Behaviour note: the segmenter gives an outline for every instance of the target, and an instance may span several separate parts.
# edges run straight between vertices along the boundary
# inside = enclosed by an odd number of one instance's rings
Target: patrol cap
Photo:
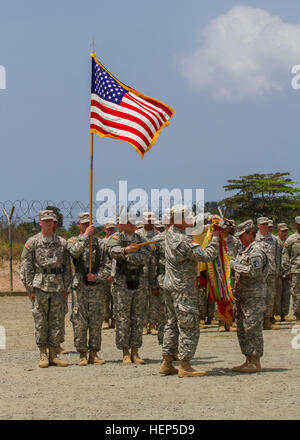
[[[152,221],[150,222],[154,223],[156,219],[155,213],[153,212],[144,212],[143,215],[143,221],[145,222]]]
[[[119,215],[117,219],[117,223],[122,224],[128,224],[126,223],[136,224],[137,218],[137,217],[135,212],[124,212]]]
[[[155,227],[158,228],[163,228],[166,226],[160,221],[156,221],[155,223]]]
[[[83,212],[78,214],[79,222],[82,224],[89,223],[89,212]]]
[[[295,217],[295,223],[300,224],[300,216],[296,216],[298,217]]]
[[[54,220],[54,222],[57,222],[58,221],[56,213],[53,212]]]
[[[108,229],[109,228],[115,228],[115,223],[113,222],[107,222],[104,224],[104,228]]]
[[[175,219],[175,221],[180,219],[184,219],[189,221],[193,221],[194,217],[192,211],[185,205],[175,205],[170,209],[171,218]]]
[[[273,227],[273,221],[270,219],[269,218],[268,225],[269,227]]]
[[[249,219],[242,223],[237,226],[235,236],[238,237],[242,235],[243,233],[251,231],[255,226],[253,220]]]
[[[279,223],[278,226],[278,230],[283,231],[288,230],[288,225],[285,223]]]
[[[57,219],[53,210],[43,210],[38,212],[39,218],[40,221],[45,220],[52,220],[57,221]]]
[[[268,223],[269,223],[269,219],[266,217],[261,217],[257,219],[257,225]]]
[[[139,229],[143,228],[144,223],[141,221],[137,221],[136,224],[137,229]]]
[[[170,222],[170,210],[171,212],[170,208],[166,208],[164,211],[163,220],[164,224],[169,224]]]

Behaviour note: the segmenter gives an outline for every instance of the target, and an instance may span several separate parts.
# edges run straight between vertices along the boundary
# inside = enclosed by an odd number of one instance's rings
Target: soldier
[[[50,210],[39,211],[39,223],[41,227],[41,232],[28,239],[22,252],[20,273],[22,281],[29,295],[30,300],[34,302],[34,306],[32,311],[35,324],[35,333],[36,343],[40,351],[40,358],[39,367],[44,368],[50,365],[65,367],[68,363],[58,358],[57,351],[63,338],[65,310],[64,303],[67,294],[70,290],[72,277],[72,271],[70,258],[67,249],[67,242],[62,238],[53,233],[54,223],[54,212]],[[47,354],[47,347],[49,350],[49,360]]]
[[[132,217],[128,214],[121,216],[120,223],[120,232],[111,236],[108,242],[108,250],[110,257],[116,260],[115,272],[113,278],[112,292],[114,304],[114,311],[116,322],[116,345],[118,349],[123,350],[123,363],[127,364],[132,362],[136,364],[143,364],[144,360],[139,357],[138,350],[142,345],[142,340],[144,316],[146,301],[146,288],[149,283],[146,272],[144,272],[144,265],[148,264],[151,256],[151,250],[147,246],[139,248],[135,245],[144,241],[139,234],[135,233],[135,223]]]
[[[115,328],[115,321],[113,317],[113,301],[111,293],[111,283],[108,279],[104,282],[105,288],[105,299],[104,314],[104,318],[103,329]],[[115,224],[112,222],[107,222],[104,226],[105,237],[102,240],[106,248],[110,236],[115,233]],[[107,268],[111,273],[111,269],[112,263],[110,259],[111,258],[107,258],[106,265],[107,263]]]
[[[291,291],[293,299],[293,312],[296,317],[296,326],[300,326],[300,215],[295,218],[295,224],[297,232],[288,237],[283,247],[282,262],[283,276],[291,280]]]
[[[68,312],[68,293],[63,300],[63,311],[65,318]],[[58,223],[56,214],[53,211],[54,221],[53,219],[54,225],[53,230],[53,234],[56,234]],[[70,351],[66,350],[60,345],[57,349],[57,353],[60,354],[68,354],[69,352]],[[64,341],[65,337],[65,319],[64,317],[63,323],[64,325],[62,338],[60,342],[61,345]]]
[[[150,271],[154,274],[156,270],[155,263],[155,259],[154,254],[150,261],[151,267],[148,266],[144,268],[147,277],[149,281],[148,285],[146,288],[146,300],[145,319],[143,331],[144,336],[146,334],[157,335],[158,333],[157,326],[162,324],[158,323],[159,309],[161,305],[161,300],[158,298],[159,294],[156,285],[151,284],[150,280],[154,279]],[[143,241],[149,241],[154,239],[157,234],[157,232],[154,227],[155,221],[155,216],[154,212],[143,212],[143,227],[138,230],[139,235],[143,238]]]
[[[224,240],[226,244],[227,250],[231,268],[231,286],[234,291],[234,287],[235,279],[233,265],[235,259],[238,253],[242,246],[239,240],[231,234],[232,226],[233,228],[232,222],[228,220],[224,220],[223,233]],[[235,323],[231,326],[225,323],[221,320],[219,320],[219,327],[218,332],[227,330],[236,331]]]
[[[273,234],[273,221],[270,219],[269,218],[268,225],[268,232],[271,234]]]
[[[217,256],[219,245],[218,234],[215,230],[210,244],[203,251],[198,243],[193,243],[192,235],[187,235],[186,230],[192,226],[194,219],[190,210],[186,206],[179,205],[171,207],[171,219],[173,224],[166,233],[166,272],[164,282],[164,288],[167,293],[165,297],[167,313],[167,323],[164,330],[163,347],[162,351],[163,359],[159,373],[164,374],[176,374],[180,377],[190,376],[203,376],[205,372],[196,371],[191,367],[190,362],[195,353],[200,334],[199,323],[199,300],[196,286],[197,262],[202,261],[206,262],[214,260]],[[172,361],[178,352],[180,363],[179,371],[173,367]]]
[[[256,235],[255,240],[261,245],[263,250],[267,254],[269,263],[269,271],[267,279],[267,287],[266,308],[264,322],[263,326],[264,330],[279,330],[280,326],[273,323],[274,311],[274,307],[276,292],[276,283],[280,269],[281,253],[281,249],[280,245],[275,237],[268,231],[269,225],[269,219],[266,217],[261,217],[257,219],[257,225],[259,230]]]
[[[274,310],[275,318],[279,321],[283,321],[289,322],[293,320],[289,315],[291,285],[290,279],[282,275],[282,266],[280,268],[279,276],[277,280],[277,290],[275,299]],[[282,253],[288,234],[288,227],[286,223],[279,223],[277,229],[278,235],[277,239],[280,245]]]
[[[165,228],[164,224],[160,221],[156,221],[158,222],[155,222],[155,229],[158,233],[163,234],[165,232]]]
[[[232,262],[232,266],[235,272],[235,284],[234,295],[237,300],[236,307],[237,334],[241,350],[246,357],[246,361],[241,365],[232,368],[231,370],[246,373],[253,373],[261,371],[260,359],[263,354],[263,334],[262,329],[266,304],[266,298],[267,290],[266,281],[268,269],[268,258],[258,241],[255,241],[255,234],[256,230],[252,220],[248,220],[238,225],[236,234],[244,247]]]
[[[105,263],[105,247],[101,240],[94,236],[94,229],[93,225],[89,225],[89,212],[83,212],[78,215],[79,219],[78,223],[80,230],[80,235],[69,239],[67,244],[69,253],[72,256],[75,269],[72,285],[72,308],[71,321],[73,325],[74,335],[74,344],[79,354],[80,358],[78,364],[80,366],[86,366],[88,363],[93,364],[103,364],[106,362],[97,356],[97,352],[101,350],[101,336],[102,324],[104,316],[104,282],[110,274],[110,269],[108,270]],[[92,237],[92,269],[91,274],[89,271],[89,237]],[[87,334],[89,331],[89,340],[87,343]],[[87,352],[89,349],[89,358],[87,361]]]

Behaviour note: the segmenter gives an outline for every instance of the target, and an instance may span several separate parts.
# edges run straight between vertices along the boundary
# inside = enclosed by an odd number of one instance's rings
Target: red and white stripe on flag
[[[107,136],[122,140],[131,144],[142,157],[155,143],[162,129],[169,124],[170,119],[175,113],[173,109],[167,105],[155,99],[145,96],[120,82],[107,71],[96,59],[95,55],[92,54],[93,60],[91,61],[96,63],[92,70],[91,118],[90,125],[90,129],[91,133],[96,133],[103,137]]]

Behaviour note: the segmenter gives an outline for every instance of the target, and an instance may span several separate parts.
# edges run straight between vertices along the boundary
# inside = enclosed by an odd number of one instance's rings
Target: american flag
[[[125,141],[131,144],[142,157],[155,143],[162,129],[171,122],[168,122],[174,114],[174,110],[167,105],[155,99],[146,96],[125,85],[119,81],[96,59],[95,54],[91,54],[92,58],[92,76],[91,99],[91,110],[90,133],[96,133],[102,137],[107,136]]]

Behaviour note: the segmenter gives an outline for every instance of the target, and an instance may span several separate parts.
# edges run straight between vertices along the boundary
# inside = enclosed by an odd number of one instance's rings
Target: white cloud
[[[274,93],[279,93],[291,86],[291,69],[293,65],[300,64],[300,24],[294,24],[284,23],[280,17],[273,16],[265,10],[244,6],[235,6],[224,15],[220,16],[213,20],[204,28],[200,30],[197,46],[193,54],[182,57],[180,61],[180,68],[183,75],[187,77],[192,87],[197,90],[208,92],[214,99],[223,100],[239,100],[260,97]]]

